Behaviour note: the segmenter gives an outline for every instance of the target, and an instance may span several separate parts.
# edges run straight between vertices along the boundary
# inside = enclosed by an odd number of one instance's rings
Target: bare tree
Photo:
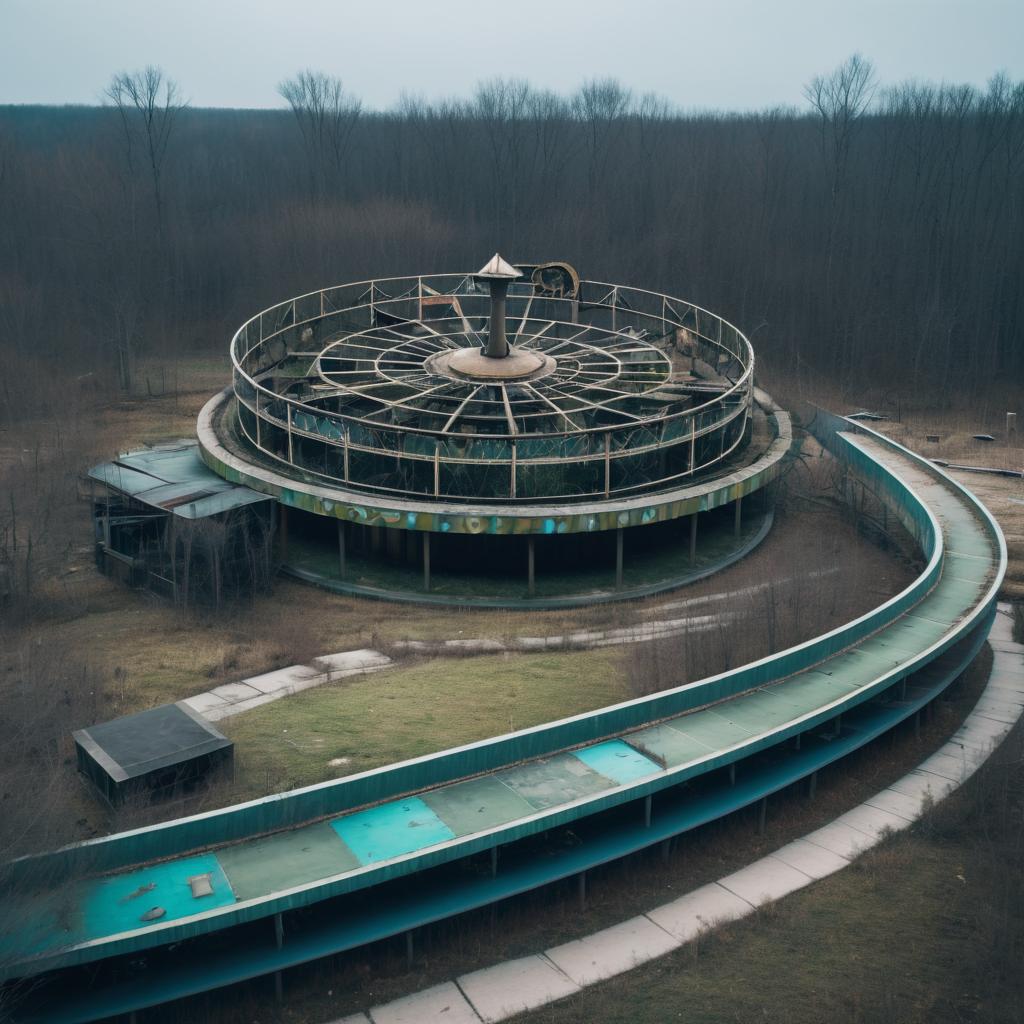
[[[341,79],[307,69],[279,84],[278,92],[290,105],[301,133],[307,153],[311,190],[314,196],[321,196],[339,185],[351,136],[362,110],[361,101],[345,92]]]
[[[182,98],[178,84],[166,77],[160,67],[148,66],[141,71],[117,73],[103,92],[117,109],[124,134],[127,167],[129,178],[134,176],[137,160],[141,159],[148,168],[150,177],[159,236],[163,237],[163,201],[161,189],[161,178],[171,136],[179,113],[188,104]],[[142,150],[141,158],[137,154],[138,149]]]
[[[589,172],[588,176],[591,192],[596,189],[598,181],[602,179],[607,166],[610,153],[633,103],[633,93],[614,78],[594,79],[583,84],[572,98],[572,115],[585,127],[589,162]]]
[[[847,168],[850,145],[860,121],[872,101],[876,88],[876,81],[873,64],[856,52],[831,74],[815,76],[803,91],[821,120],[821,145],[826,164],[829,169],[832,196],[836,197],[841,189]]]

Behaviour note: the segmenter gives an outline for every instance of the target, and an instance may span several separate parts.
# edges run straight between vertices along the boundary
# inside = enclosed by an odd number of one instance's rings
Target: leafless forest
[[[742,114],[676,112],[656,97],[635,95],[615,80],[594,80],[566,98],[508,79],[483,83],[472,98],[433,103],[406,98],[393,111],[369,112],[331,75],[305,71],[281,85],[282,110],[193,110],[184,99],[188,87],[156,69],[113,76],[100,107],[0,107],[0,343],[5,353],[0,420],[23,417],[32,403],[60,406],[69,379],[90,379],[98,388],[137,388],[132,372],[139,358],[223,354],[233,326],[276,300],[321,286],[371,276],[474,267],[498,247],[512,259],[567,258],[589,278],[621,281],[682,295],[726,316],[751,335],[764,365],[800,385],[817,377],[850,394],[870,379],[902,393],[979,395],[995,381],[1024,381],[1024,85],[997,74],[983,91],[969,86],[878,83],[869,61],[856,57],[806,85],[807,107]]]

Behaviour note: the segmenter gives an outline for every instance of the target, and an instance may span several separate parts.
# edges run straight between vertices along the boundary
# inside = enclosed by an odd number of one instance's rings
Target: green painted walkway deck
[[[277,912],[276,897],[304,891],[307,903],[491,847],[650,793],[750,755],[806,731],[816,729],[892,685],[893,674],[957,635],[960,624],[994,598],[993,587],[1002,566],[998,534],[965,493],[909,456],[872,437],[843,433],[841,439],[907,484],[939,520],[942,571],[930,592],[884,628],[816,665],[725,700],[606,739],[515,764],[280,832],[78,883],[71,895],[72,913],[40,939],[34,937],[28,973],[173,941],[175,924],[188,925],[185,937]],[[197,874],[209,874],[213,892],[194,897],[186,880]],[[143,922],[142,915],[155,905],[166,911],[158,921]],[[245,907],[253,912],[235,919],[229,911]]]

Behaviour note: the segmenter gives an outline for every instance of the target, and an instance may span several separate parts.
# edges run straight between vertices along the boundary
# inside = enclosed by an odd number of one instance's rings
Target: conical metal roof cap
[[[505,261],[497,251],[489,262],[477,272],[476,277],[492,279],[506,279],[510,280],[521,277],[522,273]]]

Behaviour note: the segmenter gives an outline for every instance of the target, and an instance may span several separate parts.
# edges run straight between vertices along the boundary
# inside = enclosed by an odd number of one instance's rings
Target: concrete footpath
[[[1010,606],[1000,605],[989,639],[994,655],[991,676],[975,707],[949,741],[906,776],[839,818],[740,870],[637,917],[538,954],[476,971],[401,999],[337,1020],[332,1024],[488,1024],[559,999],[681,947],[717,925],[746,916],[762,904],[779,899],[841,869],[892,831],[904,830],[923,814],[927,800],[938,801],[960,786],[979,768],[1019,719],[1024,709],[1024,645],[1013,642]]]
[[[665,603],[658,607],[659,612],[682,611],[683,615],[615,629],[574,631],[570,633],[535,637],[452,639],[430,643],[419,641],[398,641],[393,648],[418,656],[435,656],[581,649],[650,641],[679,634],[701,632],[734,621],[740,614],[718,606],[738,595],[753,595],[793,581],[793,576],[748,587],[738,591],[717,593]],[[347,677],[366,674],[400,664],[384,653],[370,648],[321,656],[308,665],[294,665],[235,682],[227,683],[185,699],[185,703],[211,721],[217,721],[299,692]],[[823,577],[838,572],[838,568],[814,573],[811,577]]]

